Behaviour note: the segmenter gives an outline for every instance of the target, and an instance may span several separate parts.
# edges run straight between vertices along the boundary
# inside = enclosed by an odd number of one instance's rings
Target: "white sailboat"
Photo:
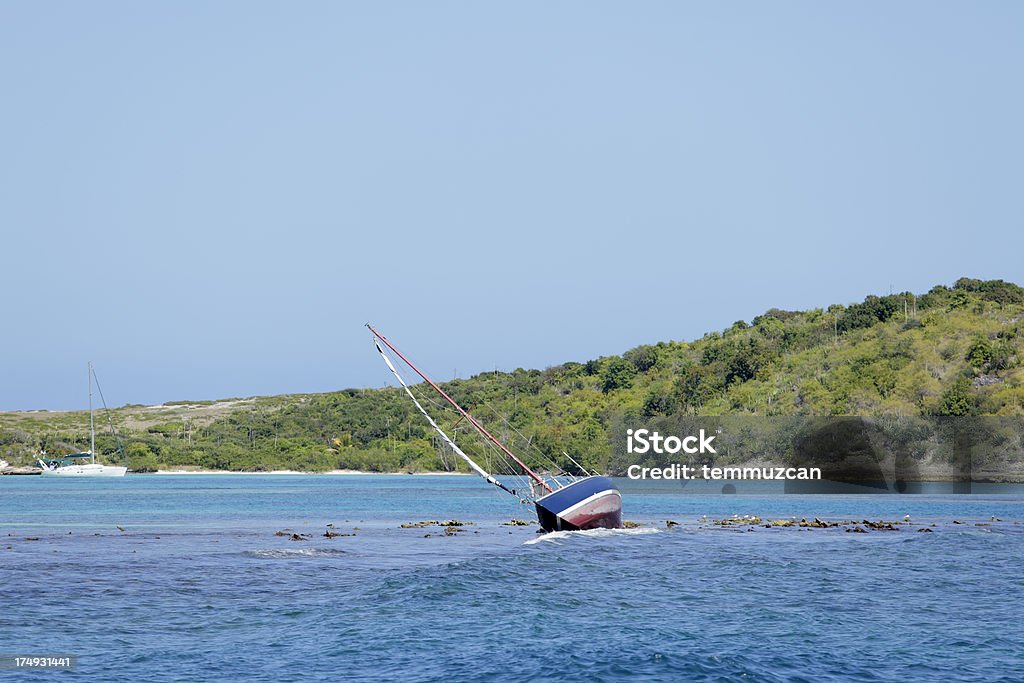
[[[91,361],[88,365],[89,383],[90,444],[90,450],[86,452],[70,454],[57,459],[45,459],[45,450],[38,461],[43,470],[41,474],[45,476],[78,477],[124,477],[127,471],[127,467],[100,464],[95,462],[95,434],[92,392],[94,370]]]

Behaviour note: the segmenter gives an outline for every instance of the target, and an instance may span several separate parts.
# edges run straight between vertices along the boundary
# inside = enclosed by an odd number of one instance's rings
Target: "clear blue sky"
[[[798,309],[859,300],[869,293],[926,289],[964,275],[1024,281],[1024,89],[1024,4],[1018,2],[728,3],[518,2],[514,3],[24,2],[0,3],[0,297],[0,409],[77,408],[84,404],[85,363],[94,359],[109,401],[117,405],[385,385],[389,377],[361,325],[371,320],[441,380],[493,368],[537,367],[617,353],[642,343],[697,337],[775,307]]]

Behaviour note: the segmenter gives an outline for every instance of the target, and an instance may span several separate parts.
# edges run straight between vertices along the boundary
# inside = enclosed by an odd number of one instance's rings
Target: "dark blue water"
[[[636,530],[538,536],[535,527],[501,526],[512,516],[530,520],[532,513],[473,478],[390,476],[187,476],[68,481],[30,477],[0,477],[0,654],[73,654],[78,667],[56,675],[69,680],[442,680],[973,681],[1024,680],[1024,487],[980,487],[974,495],[873,496],[709,495],[670,483],[623,483],[626,519],[651,524]],[[701,520],[737,514],[777,518],[884,519],[936,525],[930,534],[905,525],[898,532],[845,533],[842,529],[720,528]],[[476,523],[453,537],[436,528],[400,529],[401,522],[453,518]],[[47,674],[4,671],[0,677],[37,681]],[[305,542],[273,534],[284,529],[311,535]],[[351,537],[323,538],[328,523]],[[666,518],[681,525],[664,531]]]

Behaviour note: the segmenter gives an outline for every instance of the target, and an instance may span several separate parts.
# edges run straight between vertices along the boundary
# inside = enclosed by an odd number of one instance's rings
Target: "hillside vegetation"
[[[622,354],[535,370],[486,373],[445,383],[441,386],[529,461],[537,451],[559,460],[564,450],[591,468],[607,469],[611,450],[609,435],[613,422],[621,417],[680,415],[1024,415],[1024,289],[1012,283],[961,278],[952,287],[938,286],[921,296],[908,293],[867,297],[863,302],[806,311],[773,310],[690,342],[663,342],[637,347]],[[233,470],[305,470],[436,471],[456,468],[456,464],[400,389],[389,388],[174,404],[152,407],[128,406],[111,411],[133,470],[189,466]],[[55,455],[82,449],[88,438],[87,412],[0,412],[0,457],[14,464],[30,463],[40,447]],[[118,461],[114,439],[107,433],[97,439],[103,460]],[[441,423],[462,436],[468,426],[446,416]]]

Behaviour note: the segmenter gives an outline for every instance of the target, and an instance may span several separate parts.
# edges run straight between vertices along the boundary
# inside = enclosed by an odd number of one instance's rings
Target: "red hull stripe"
[[[621,496],[618,491],[611,490],[596,494],[574,506],[559,516],[569,523],[581,528],[587,528],[596,520],[608,517],[620,518],[621,512]]]
[[[556,514],[564,519],[571,521],[575,515],[582,513],[595,512],[599,510],[608,511],[616,509],[621,509],[621,494],[616,490],[606,490],[594,494],[564,510]]]

